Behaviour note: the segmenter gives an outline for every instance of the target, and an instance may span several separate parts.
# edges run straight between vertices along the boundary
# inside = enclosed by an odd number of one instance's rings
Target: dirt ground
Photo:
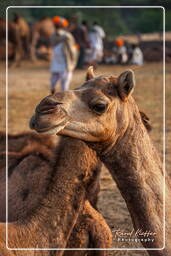
[[[50,79],[49,64],[46,62],[39,62],[34,65],[30,63],[22,63],[22,67],[9,69],[8,84],[8,99],[9,103],[8,108],[8,126],[9,132],[14,134],[29,131],[28,121],[33,113],[36,104],[45,96],[49,95],[49,83]],[[134,92],[134,95],[141,110],[142,110],[150,117],[153,129],[150,135],[156,146],[162,158],[163,132],[163,88],[162,63],[151,63],[143,65],[142,67],[132,66],[131,67],[135,72],[136,78],[136,88]],[[112,229],[113,230],[118,229],[128,231],[132,231],[132,225],[130,217],[125,204],[116,186],[107,170],[104,167],[101,178],[101,191],[99,197],[98,207],[101,212]],[[3,63],[0,64],[1,69],[0,78],[1,86],[0,105],[1,121],[2,123],[1,130],[5,130],[5,67]],[[169,160],[169,153],[171,153],[169,146],[171,138],[171,114],[168,108],[166,110],[166,132],[167,136],[166,145],[166,158],[167,170],[170,170],[171,162],[171,157]],[[97,74],[117,74],[130,67],[110,65],[111,66],[100,66],[96,71]],[[85,76],[85,71],[75,71],[74,74],[71,88],[77,87],[83,83]],[[120,251],[115,250],[110,252],[110,255],[123,256],[121,255],[132,256],[147,255],[146,251]],[[122,247],[143,247],[139,244],[134,242],[135,244],[119,242],[113,237],[113,247]],[[166,85],[171,81],[171,64],[166,65]],[[171,88],[166,86],[166,99],[167,106],[171,101]]]

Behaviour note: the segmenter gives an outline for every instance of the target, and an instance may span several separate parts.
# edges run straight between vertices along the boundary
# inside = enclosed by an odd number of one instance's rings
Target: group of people
[[[52,56],[51,64],[50,68],[51,72],[51,91],[52,95],[55,91],[55,88],[58,81],[62,82],[61,83],[61,90],[68,90],[72,77],[74,68],[83,69],[86,65],[91,65],[95,66],[103,60],[103,41],[105,37],[105,33],[102,27],[96,22],[94,22],[90,29],[86,21],[83,21],[80,25],[76,16],[72,18],[69,25],[68,20],[64,18],[59,16],[55,16],[52,20],[55,27],[55,33],[51,36]],[[106,59],[106,63],[129,64],[134,64],[143,65],[143,55],[138,45],[125,43],[122,39],[116,39],[115,45],[112,49],[113,53],[112,57]]]
[[[105,57],[105,63],[119,64],[123,65],[126,64],[130,64],[143,65],[143,54],[138,44],[134,43],[124,42],[125,41],[121,39],[117,39],[113,48],[112,49],[112,55]]]
[[[77,68],[82,69],[87,65],[92,65],[96,66],[96,64],[102,60],[103,56],[103,40],[105,37],[105,33],[103,29],[96,21],[90,26],[88,24],[85,20],[79,25],[77,17],[73,17],[71,21],[71,25],[70,25],[69,29],[73,36],[79,48],[80,53],[79,55]]]
[[[51,71],[51,93],[53,94],[55,91],[55,87],[58,81],[61,81],[61,90],[67,90],[71,81],[73,71],[76,67],[80,69],[84,68],[86,64],[91,65],[96,65],[96,63],[100,62],[103,56],[103,38],[105,37],[105,33],[103,29],[99,26],[97,22],[94,22],[92,27],[89,31],[88,26],[86,21],[83,21],[81,25],[78,25],[77,19],[73,17],[71,24],[64,18],[59,16],[55,16],[52,20],[56,29],[55,33],[51,36],[51,43],[53,51],[50,69]]]

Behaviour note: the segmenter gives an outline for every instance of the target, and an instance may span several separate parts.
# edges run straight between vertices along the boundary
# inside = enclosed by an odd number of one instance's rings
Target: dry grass
[[[36,104],[45,96],[49,95],[49,81],[50,75],[48,67],[48,63],[40,62],[34,65],[27,63],[23,63],[22,67],[9,70],[9,106],[8,110],[9,116],[8,124],[9,124],[9,133],[18,133],[29,130],[28,123],[30,118],[33,113]],[[153,127],[153,131],[151,132],[151,136],[162,158],[162,152],[163,134],[162,130],[163,122],[163,88],[162,67],[162,63],[152,63],[150,64],[146,64],[142,67],[131,66],[131,68],[135,71],[137,84],[134,94],[140,108],[142,110],[150,117]],[[132,230],[132,223],[124,202],[115,184],[111,178],[108,172],[104,169],[102,176],[101,183],[102,188],[99,199],[99,208],[107,221],[112,228],[117,229]],[[2,88],[1,93],[0,110],[2,118],[2,126],[1,130],[5,130],[5,67],[1,62],[1,84]],[[171,151],[169,147],[171,130],[171,116],[168,107],[166,112],[167,122],[167,144],[166,151],[167,169],[169,170],[171,165],[171,161],[168,156]],[[113,66],[100,66],[96,72],[98,74],[117,74],[129,67]],[[166,87],[166,102],[169,104],[171,100],[171,90],[168,83],[171,79],[171,64],[168,64],[166,68],[166,79],[168,87]],[[71,86],[73,88],[78,86],[83,83],[85,75],[85,71],[75,71],[73,80]],[[120,256],[124,255],[131,256],[148,255],[143,251],[114,251],[109,254]],[[122,246],[123,248],[126,244],[121,244],[114,240],[112,245],[115,247]],[[127,244],[129,248],[131,244]]]

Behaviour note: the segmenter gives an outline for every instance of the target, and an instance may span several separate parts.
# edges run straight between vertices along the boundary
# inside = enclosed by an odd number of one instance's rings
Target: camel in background
[[[8,170],[8,221],[8,246],[11,248],[107,248],[111,247],[112,237],[110,229],[101,215],[94,209],[90,203],[95,204],[98,191],[99,175],[101,164],[94,151],[89,148],[84,142],[67,137],[60,140],[55,139],[48,136],[40,136],[33,133],[26,133],[18,135],[9,135]],[[1,134],[0,155],[1,160],[0,185],[0,200],[1,204],[0,211],[0,221],[4,223],[6,219],[5,208],[5,193],[6,189],[5,160],[5,134]],[[2,256],[17,256],[30,255],[46,256],[51,255],[52,251],[10,251],[5,248],[5,225],[1,223],[0,245]],[[66,251],[61,250],[52,252],[59,256],[63,255],[67,256],[71,255],[76,256],[92,255],[92,252],[85,251]],[[100,256],[107,256],[106,250],[93,252]]]
[[[22,47],[21,40],[18,27],[16,26],[14,22],[8,22],[8,57],[11,58],[13,57],[14,61],[14,65],[18,66],[18,64],[19,66],[21,61],[23,50],[22,52]],[[4,19],[0,18],[0,38],[1,42],[0,51],[0,59],[5,59],[6,57],[6,22]]]
[[[95,77],[92,68],[89,68],[87,74],[87,81],[78,89],[58,93],[44,98],[36,108],[35,115],[31,118],[30,127],[40,133],[48,133],[64,135],[77,138],[87,142],[87,144],[95,150],[103,163],[106,165],[117,185],[126,203],[132,219],[135,231],[140,231],[138,237],[145,248],[152,248],[147,252],[153,256],[168,256],[171,254],[170,231],[171,220],[170,219],[171,214],[170,195],[170,180],[166,175],[166,200],[167,204],[166,219],[166,231],[167,243],[165,249],[164,238],[164,195],[163,191],[164,183],[164,175],[162,163],[154,146],[143,124],[141,116],[137,105],[131,94],[135,86],[135,80],[133,71],[129,70],[121,73],[119,77],[111,76],[106,77],[104,76]],[[150,240],[148,243],[143,240],[141,232],[150,231]]]
[[[22,44],[23,54],[24,57],[27,58],[29,57],[29,51],[30,41],[31,37],[30,28],[28,24],[23,17],[17,14],[15,14],[13,21],[16,25],[19,31],[21,43]]]
[[[10,59],[14,59],[12,66],[18,66],[21,64],[21,60],[24,58],[30,59],[33,61],[37,60],[36,59],[36,47],[39,41],[39,40],[43,40],[45,44],[45,45],[49,47],[49,56],[50,54],[50,39],[51,35],[55,32],[55,29],[52,21],[51,18],[47,17],[43,18],[39,21],[34,24],[33,25],[32,29],[31,30],[28,24],[23,17],[17,14],[15,14],[13,21],[8,21],[8,56]],[[0,40],[2,40],[2,44],[0,48],[0,59],[5,59],[6,49],[6,22],[4,19],[0,18]]]
[[[8,58],[13,60],[12,66],[18,66],[22,63],[21,62],[24,57],[29,57],[29,47],[30,33],[30,29],[24,18],[21,17],[17,15],[16,14],[13,21],[8,21]],[[6,20],[0,18],[0,39],[2,43],[0,49],[0,59],[5,59],[6,55]]]
[[[30,49],[31,60],[34,61],[36,60],[36,46],[39,40],[42,39],[46,42],[47,46],[50,46],[50,39],[51,35],[55,32],[55,28],[53,23],[50,17],[44,17],[39,21],[34,24],[32,30],[32,39]]]

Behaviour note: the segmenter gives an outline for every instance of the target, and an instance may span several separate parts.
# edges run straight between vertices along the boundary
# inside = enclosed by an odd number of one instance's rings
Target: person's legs
[[[64,91],[69,89],[69,87],[72,77],[73,72],[69,71],[70,72],[66,71],[64,72],[63,73],[61,77],[61,90]]]
[[[97,49],[96,48],[92,48],[91,50],[91,54],[89,60],[89,65],[93,66],[95,69],[97,66]]]
[[[57,82],[60,78],[60,74],[58,73],[52,73],[51,78],[51,92],[53,95],[55,91],[55,87]]]

